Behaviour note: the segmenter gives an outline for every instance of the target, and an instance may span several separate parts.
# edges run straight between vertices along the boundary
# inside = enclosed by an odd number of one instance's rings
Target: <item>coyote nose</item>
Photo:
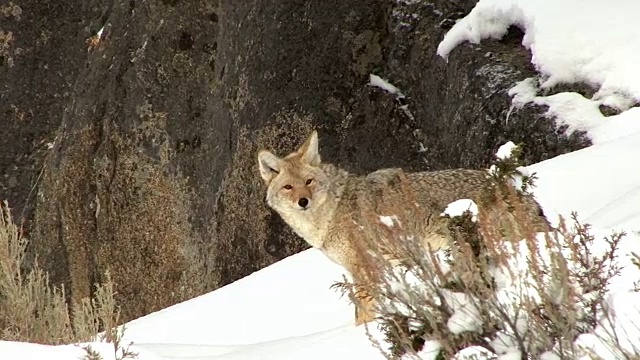
[[[309,200],[306,198],[300,198],[298,201],[298,205],[303,208],[306,208],[307,204],[308,206]]]

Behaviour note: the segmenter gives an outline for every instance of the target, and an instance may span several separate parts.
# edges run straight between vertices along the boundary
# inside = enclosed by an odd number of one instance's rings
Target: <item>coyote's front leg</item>
[[[355,306],[355,322],[356,326],[369,322],[375,319],[375,300],[373,296],[362,286],[358,284],[355,284],[353,289],[352,299]]]

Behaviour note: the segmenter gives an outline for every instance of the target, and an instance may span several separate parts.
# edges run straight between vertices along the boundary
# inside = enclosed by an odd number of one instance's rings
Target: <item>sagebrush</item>
[[[596,254],[591,249],[595,240],[590,231],[590,226],[579,221],[577,214],[573,214],[570,220],[560,219],[558,227],[546,233],[537,233],[523,209],[521,194],[533,184],[536,175],[525,174],[512,157],[497,162],[487,174],[494,184],[486,195],[487,200],[504,199],[496,204],[512,214],[519,232],[478,213],[467,212],[449,217],[449,230],[454,240],[448,250],[436,252],[426,250],[414,241],[411,233],[402,227],[406,218],[421,210],[391,212],[395,220],[385,233],[367,234],[367,247],[360,252],[367,255],[366,270],[379,279],[375,287],[367,289],[367,293],[374,298],[376,306],[376,325],[369,324],[368,332],[373,342],[388,359],[417,358],[420,351],[431,351],[434,359],[450,359],[471,346],[484,351],[476,353],[476,358],[493,359],[505,354],[520,359],[574,359],[587,355],[586,350],[576,345],[576,339],[582,334],[593,332],[603,318],[611,315],[604,304],[608,284],[620,271],[616,262],[619,244],[625,233],[613,233],[604,240],[608,245],[606,252]],[[361,284],[345,283],[336,284],[356,301]],[[613,341],[612,346],[622,358],[637,359],[640,352],[629,352]],[[378,326],[385,338],[377,337],[371,326]],[[372,210],[372,217],[378,215]]]
[[[13,222],[8,204],[4,201],[0,206],[0,338],[4,340],[23,341],[44,344],[61,344],[97,340],[112,342],[116,340],[119,312],[114,299],[114,285],[107,271],[104,283],[96,285],[93,299],[84,298],[79,304],[73,304],[72,312],[66,300],[64,286],[55,286],[50,283],[47,273],[38,266],[37,262],[26,264],[25,253],[28,241],[23,235],[22,229]],[[104,333],[97,339],[99,332]]]

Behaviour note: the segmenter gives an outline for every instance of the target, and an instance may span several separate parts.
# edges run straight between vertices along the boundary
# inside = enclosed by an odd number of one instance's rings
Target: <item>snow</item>
[[[482,318],[478,309],[474,304],[478,301],[474,299],[472,300],[467,294],[461,293],[457,293],[449,291],[444,291],[446,305],[453,310],[452,316],[448,319],[447,324],[448,330],[457,335],[466,332],[472,332],[482,330]]]
[[[561,357],[551,352],[545,352],[540,356],[540,360],[562,360]]]
[[[498,159],[505,160],[511,157],[513,151],[516,147],[516,146],[512,141],[508,141],[508,142],[500,146],[496,153],[496,156]]]
[[[606,117],[602,114],[599,108],[606,101],[588,99],[577,93],[567,92],[546,96],[539,96],[535,95],[539,91],[535,78],[528,78],[515,85],[509,92],[513,99],[513,106],[517,108],[529,103],[548,107],[546,115],[555,119],[558,124],[568,125],[570,132],[578,130],[588,132],[594,144],[598,144],[614,140],[626,136],[640,132],[640,121],[637,120],[640,115],[640,108],[632,108],[617,115]],[[627,108],[628,104],[624,104],[619,106]]]
[[[462,216],[465,212],[469,211],[472,216],[472,221],[476,221],[478,213],[478,208],[474,201],[469,199],[459,199],[447,205],[446,209],[444,211],[441,216],[447,215],[451,217]]]
[[[442,348],[441,344],[437,341],[431,340],[425,341],[425,343],[421,351],[418,353],[419,359],[426,360],[436,360],[440,350]]]
[[[497,39],[505,35],[509,26],[516,25],[524,31],[523,45],[531,51],[533,63],[543,79],[542,87],[549,88],[561,83],[572,83],[581,82],[597,87],[596,99],[620,96],[640,100],[640,73],[637,69],[637,57],[640,52],[640,30],[637,26],[637,15],[640,11],[640,3],[633,0],[620,0],[615,2],[615,6],[599,0],[543,0],[535,1],[513,0],[480,0],[470,14],[458,22],[446,35],[437,50],[439,55],[446,58],[454,48],[463,42],[479,43],[482,39],[491,38]]]
[[[353,319],[353,311],[346,298],[341,298],[339,292],[330,288],[333,283],[342,280],[343,271],[341,267],[329,260],[319,250],[311,250],[293,256],[235,282],[216,291],[154,313],[133,321],[127,325],[127,333],[136,335],[134,341],[159,343],[174,342],[182,344],[207,344],[214,338],[216,345],[236,345],[268,342],[289,337],[304,336],[314,333],[327,331],[352,323]],[[201,324],[201,331],[196,334],[185,330],[193,327],[193,324]],[[225,326],[211,328],[211,324],[225,324]],[[296,313],[291,315],[291,309],[296,309]],[[171,322],[171,327],[163,326]],[[322,272],[314,270],[321,267]],[[157,331],[161,327],[163,331]]]
[[[521,352],[517,350],[513,349],[511,349],[511,350],[499,356],[498,356],[497,360],[521,360],[522,356]]]
[[[593,233],[599,240],[615,230],[625,230],[628,235],[622,240],[618,262],[623,272],[609,284],[606,306],[609,316],[602,318],[594,333],[581,334],[575,344],[606,359],[623,357],[611,344],[613,334],[618,335],[624,350],[635,351],[640,345],[640,294],[632,291],[633,281],[640,278],[629,254],[640,251],[640,169],[636,158],[640,151],[640,108],[629,108],[640,100],[640,73],[636,64],[640,56],[640,29],[637,25],[640,3],[634,0],[618,0],[615,6],[600,0],[480,0],[471,13],[456,24],[446,35],[438,48],[441,57],[455,56],[452,49],[466,42],[476,43],[488,38],[501,38],[512,24],[526,32],[522,44],[532,52],[532,61],[539,73],[535,78],[521,79],[510,91],[513,109],[530,103],[548,106],[548,115],[571,130],[586,131],[593,140],[593,146],[532,165],[523,170],[538,175],[534,193],[552,224],[557,224],[558,214],[568,218],[571,211],[577,211],[581,222],[593,224]],[[124,342],[144,360],[193,359],[205,360],[260,359],[385,359],[371,343],[364,326],[353,326],[354,308],[330,285],[343,280],[344,270],[316,250],[312,249],[292,256],[236,282],[210,293],[127,323]],[[80,359],[85,351],[78,345],[49,346],[0,340],[0,358],[5,359]],[[509,303],[517,295],[533,289],[522,284],[530,281],[526,269],[528,251],[525,244],[515,243],[513,250],[520,255],[511,260],[509,271],[504,268],[495,268],[496,285],[504,302]],[[479,325],[473,299],[451,291],[444,299],[455,312],[447,325],[453,333],[478,330]],[[562,82],[587,84],[597,90],[591,98],[568,92],[546,95],[545,91]],[[510,334],[505,332],[490,341],[498,350],[500,359],[519,358]],[[376,75],[371,75],[369,84],[402,98],[400,90]],[[419,355],[421,359],[435,359],[442,344],[428,340]],[[462,199],[444,211],[453,217],[476,204]],[[482,358],[482,349],[469,347],[459,352],[455,359]],[[92,347],[109,360],[115,358],[110,344],[91,343]],[[603,104],[620,110],[618,115],[605,117],[598,110]],[[606,250],[606,243],[596,240],[592,248],[594,256]],[[381,333],[371,324],[371,336],[385,347]],[[382,216],[379,221],[388,226],[396,224],[394,216]],[[499,159],[511,152],[509,145],[498,152]],[[517,318],[517,328],[527,327],[526,319]],[[559,358],[547,352],[542,358],[548,360]],[[551,289],[553,279],[547,279]]]
[[[76,344],[70,345],[52,346],[29,343],[9,341],[0,341],[0,355],[3,360],[23,359],[26,360],[39,360],[43,359],[52,360],[70,360],[83,359],[86,353],[82,346],[87,344]],[[100,353],[104,360],[116,360],[113,347],[109,344],[105,343],[90,343],[92,349]],[[146,360],[156,360],[152,353],[145,357]]]
[[[574,152],[556,157],[528,167],[530,171],[537,174],[535,194],[539,202],[543,205],[545,213],[550,220],[556,219],[555,214],[568,214],[575,209],[584,221],[600,228],[613,228],[640,231],[640,210],[637,206],[640,202],[640,167],[634,166],[632,158],[640,152],[640,133],[635,133],[610,142],[599,144]],[[635,120],[640,121],[640,116]]]
[[[393,85],[387,81],[378,76],[374,74],[370,74],[370,80],[369,85],[372,86],[377,87],[391,94],[396,95],[400,97],[404,97],[398,88]]]
[[[608,302],[611,312],[608,319],[601,320],[601,325],[596,329],[595,334],[583,334],[579,336],[577,343],[580,346],[607,359],[624,358],[617,348],[611,345],[615,343],[616,335],[621,339],[620,343],[624,349],[630,353],[636,353],[640,352],[640,318],[640,293],[628,291],[629,292],[619,292],[611,296]]]
[[[379,216],[379,219],[381,223],[390,228],[394,227],[396,223],[397,224],[401,227],[400,221],[396,215],[391,215],[393,216]]]
[[[369,86],[377,87],[395,96],[396,100],[401,104],[400,108],[407,117],[413,121],[415,118],[410,110],[408,105],[406,101],[405,95],[396,87],[389,82],[374,74],[370,74]],[[424,145],[420,143],[420,150],[417,152],[424,151]]]

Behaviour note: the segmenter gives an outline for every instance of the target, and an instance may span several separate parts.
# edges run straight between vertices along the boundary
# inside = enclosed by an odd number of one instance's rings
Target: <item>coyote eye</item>
[[[291,190],[292,188],[292,186],[288,184],[286,185],[285,185],[282,187],[286,190]]]
[[[313,181],[313,179],[307,179],[306,181],[306,185],[310,185]]]

